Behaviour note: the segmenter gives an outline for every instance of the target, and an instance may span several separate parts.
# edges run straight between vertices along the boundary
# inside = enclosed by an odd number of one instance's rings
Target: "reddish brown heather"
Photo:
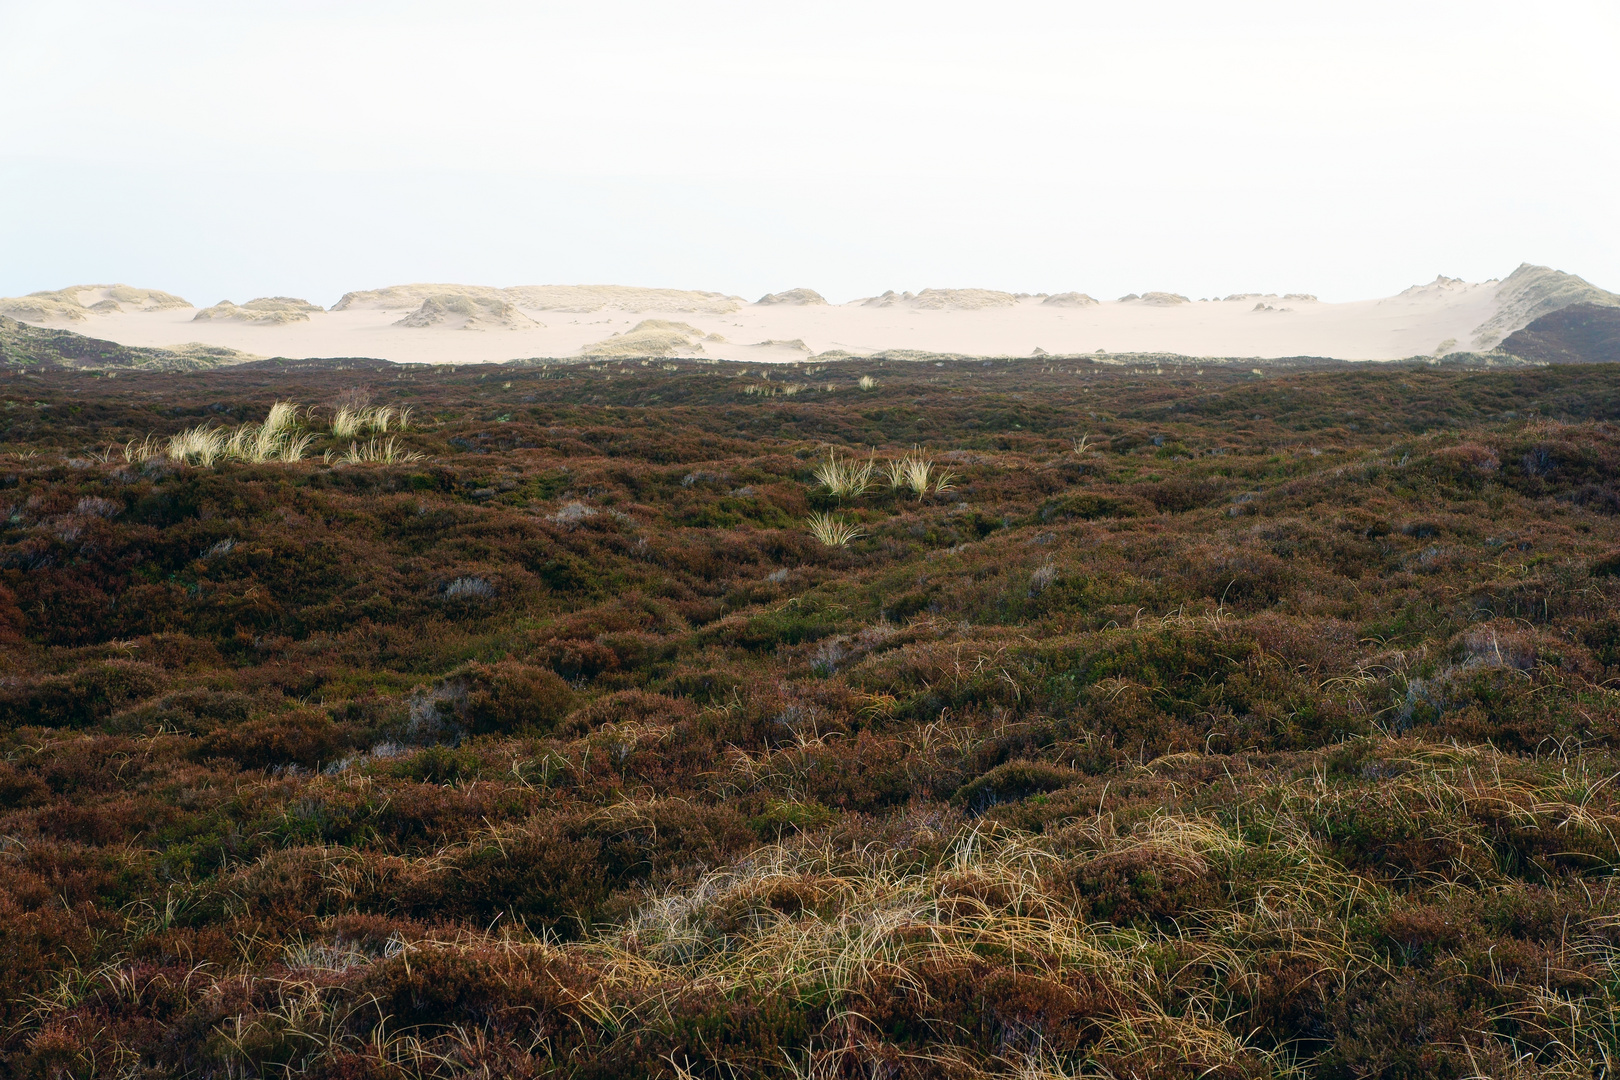
[[[181,375],[7,370],[0,392],[0,1077],[630,1077],[1587,1077],[1611,1075],[1620,1046],[1620,784],[1620,385],[1608,367],[1483,370],[1427,365],[1243,368],[1041,358],[1028,361],[848,361],[781,373],[799,392],[762,394],[760,371],[698,362],[431,368],[364,362],[273,362]],[[120,448],[199,427],[260,424],[274,401],[302,401],[303,461],[128,461]],[[320,418],[366,402],[413,410],[392,462],[349,461]],[[873,463],[872,483],[832,494],[815,474],[829,460]],[[907,458],[953,478],[923,494],[878,480]],[[847,547],[818,543],[805,523],[819,512],[860,528]]]

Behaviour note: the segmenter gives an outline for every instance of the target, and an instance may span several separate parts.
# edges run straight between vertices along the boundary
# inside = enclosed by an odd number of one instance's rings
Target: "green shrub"
[[[1002,764],[964,785],[952,797],[952,803],[963,806],[974,814],[980,814],[1000,804],[1020,801],[1036,795],[1055,791],[1081,780],[1083,775],[1069,768],[1033,761],[1012,761]]]

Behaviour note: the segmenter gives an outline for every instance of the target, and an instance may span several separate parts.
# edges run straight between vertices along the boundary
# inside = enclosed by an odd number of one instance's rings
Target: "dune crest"
[[[1120,297],[1119,303],[1140,303],[1148,306],[1169,307],[1191,303],[1188,297],[1178,294],[1161,291],[1152,291],[1139,295],[1135,293]]]
[[[311,312],[319,313],[325,311],[321,306],[299,298],[278,296],[259,298],[237,305],[229,301],[222,301],[210,307],[198,310],[192,321],[231,320],[259,325],[279,325],[300,321],[308,321]]]
[[[91,315],[115,314],[127,311],[157,311],[193,307],[189,302],[178,296],[158,290],[114,284],[110,285],[78,285],[58,290],[34,292],[23,297],[0,298],[0,314],[31,322],[67,321],[74,322],[87,320]]]
[[[523,286],[503,290],[514,301],[526,307],[575,313],[589,313],[606,310],[703,314],[728,314],[742,308],[746,302],[740,297],[715,292],[608,285],[575,286]]]
[[[378,309],[387,310],[414,309],[431,297],[442,302],[446,297],[460,296],[485,306],[506,303],[533,310],[588,313],[606,310],[708,314],[728,314],[745,306],[742,298],[713,292],[609,285],[567,286],[519,286],[504,288],[450,284],[409,284],[346,293],[331,310]]]
[[[640,322],[627,332],[587,345],[580,350],[581,356],[610,358],[615,357],[661,357],[683,352],[702,352],[702,345],[698,339],[722,340],[686,323],[656,319],[648,319]]]
[[[1015,294],[996,290],[972,288],[926,288],[915,294],[908,292],[897,294],[891,290],[879,296],[858,301],[862,306],[879,307],[903,306],[923,310],[977,310],[996,307],[1008,307],[1016,305],[1021,297]]]
[[[0,315],[0,370],[9,368],[60,367],[93,370],[136,369],[155,370],[197,370],[258,360],[258,356],[238,350],[197,342],[180,343],[166,348],[133,347],[57,328],[41,327]]]
[[[828,305],[826,299],[814,290],[806,288],[794,288],[783,292],[766,294],[756,301],[756,305],[780,305],[801,306]]]
[[[1291,293],[1285,294],[1249,292],[1230,294],[1219,299],[1220,302],[1244,302],[1252,300],[1263,302],[1279,301],[1288,302],[1302,302],[1315,303],[1320,302],[1316,295],[1307,293]]]
[[[648,357],[701,354],[707,358],[770,363],[814,356],[1027,356],[1036,344],[1052,356],[1159,352],[1198,357],[1290,358],[1303,356],[1378,361],[1504,348],[1510,335],[1532,322],[1577,303],[1605,310],[1620,310],[1620,297],[1571,274],[1526,264],[1502,280],[1470,282],[1443,276],[1383,298],[1328,302],[1304,292],[1241,292],[1201,302],[1166,290],[1101,301],[1078,290],[1049,294],[941,287],[832,304],[814,290],[800,288],[765,294],[754,304],[725,293],[623,286],[488,286],[413,284],[349,293],[327,313],[292,297],[264,297],[239,305],[224,302],[197,313],[170,294],[118,286],[84,286],[0,302],[26,322],[64,328],[95,316],[94,334],[131,347],[174,349],[201,336],[219,347],[288,357],[371,356],[405,362],[493,363],[519,357]],[[1584,349],[1597,332],[1558,326],[1550,346],[1559,356]],[[448,334],[462,329],[500,331],[486,334]]]
[[[1578,304],[1602,307],[1620,306],[1620,296],[1593,285],[1582,278],[1543,266],[1523,263],[1497,286],[1495,298],[1496,313],[1475,328],[1472,343],[1475,349],[1488,349],[1545,315]]]
[[[1096,299],[1085,293],[1071,291],[1050,295],[1041,300],[1043,306],[1074,308],[1095,306],[1099,303]]]
[[[508,330],[539,329],[545,326],[520,311],[517,306],[498,296],[473,295],[453,292],[426,296],[416,309],[392,325],[409,328],[444,327],[465,330],[482,330],[495,329]]]

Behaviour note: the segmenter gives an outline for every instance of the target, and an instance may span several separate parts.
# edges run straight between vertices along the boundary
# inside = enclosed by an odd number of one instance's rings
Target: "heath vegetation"
[[[449,367],[277,360],[201,372],[0,371],[0,1075],[23,1077],[1118,1078],[1611,1077],[1620,1043],[1620,384],[1607,367],[1486,370],[1428,364],[1276,369],[1068,360],[819,361],[808,392],[756,394],[757,366],[597,357],[592,363]],[[391,402],[310,413],[290,402]]]

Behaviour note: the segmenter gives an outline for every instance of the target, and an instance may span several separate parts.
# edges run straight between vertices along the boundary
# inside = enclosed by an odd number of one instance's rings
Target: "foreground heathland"
[[[426,369],[362,362],[253,364],[203,373],[9,373],[0,391],[0,1076],[1565,1077],[1607,1075],[1620,1048],[1620,762],[1620,384],[1611,368],[1235,370],[1031,361],[757,367],[644,361]],[[268,432],[298,454],[166,451]]]

